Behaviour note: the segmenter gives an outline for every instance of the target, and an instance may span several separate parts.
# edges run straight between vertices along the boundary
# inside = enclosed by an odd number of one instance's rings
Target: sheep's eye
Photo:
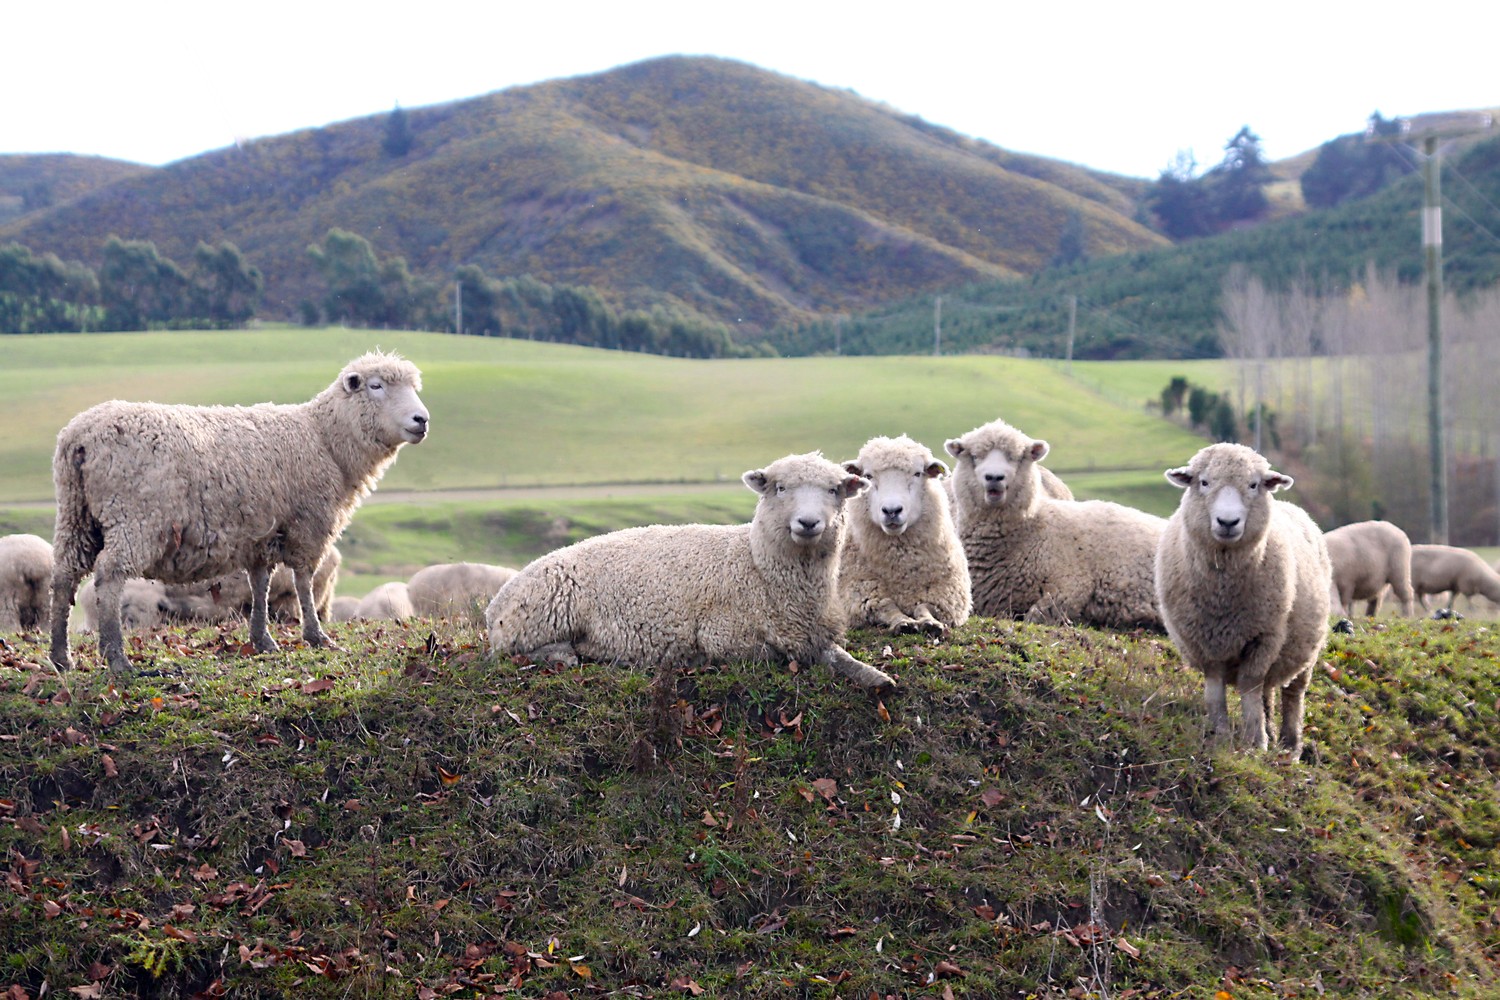
[[[784,484],[777,483],[775,488],[776,494],[780,495],[784,494],[785,490]]]
[[[1205,489],[1209,487],[1209,480],[1206,478],[1202,478],[1200,482],[1201,487]]]
[[[370,390],[379,390],[383,388],[383,383],[377,380],[371,380],[366,383]]]
[[[1259,483],[1257,482],[1251,482],[1249,485],[1249,489],[1253,492],[1257,490]]]

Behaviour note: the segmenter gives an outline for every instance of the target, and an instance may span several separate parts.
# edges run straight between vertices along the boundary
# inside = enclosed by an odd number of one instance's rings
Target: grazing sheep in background
[[[624,529],[587,539],[537,558],[501,588],[485,612],[493,652],[571,664],[579,659],[650,666],[663,663],[792,660],[805,664],[819,662],[864,688],[894,684],[888,675],[854,658],[841,646],[844,619],[837,595],[839,556],[844,540],[843,503],[868,484],[817,453],[787,456],[741,477],[760,496],[750,524],[655,526]]]
[[[435,564],[418,571],[406,582],[410,600],[417,616],[433,618],[468,612],[475,609],[482,611],[498,591],[517,571],[509,567],[471,562]]]
[[[870,481],[870,487],[851,500],[848,508],[849,527],[839,569],[839,593],[851,626],[872,625],[898,632],[921,630],[938,636],[968,620],[971,606],[970,582],[963,548],[950,514],[948,499],[940,479],[949,471],[927,448],[904,435],[898,438],[876,437],[866,443],[855,460],[844,463],[845,470]]]
[[[345,595],[335,597],[332,602],[328,620],[336,622],[346,622],[352,620],[356,617],[361,599]]]
[[[267,596],[272,567],[284,562],[294,574],[304,640],[317,647],[331,644],[319,621],[312,592],[313,571],[404,444],[422,442],[428,431],[428,413],[419,398],[420,372],[399,355],[371,352],[351,361],[328,388],[304,404],[209,407],[114,401],[98,404],[75,417],[60,432],[52,466],[57,501],[51,659],[58,668],[69,669],[68,619],[78,581],[92,570],[97,586],[100,648],[112,670],[129,671],[118,615],[122,586],[132,576],[185,584],[242,569],[250,574],[252,599],[249,634],[258,652],[278,649],[267,627]]]
[[[1047,442],[1031,438],[999,419],[945,443],[947,452],[955,459],[954,491],[960,513],[956,520],[969,567],[975,615],[1013,616],[1044,623],[1076,622],[1117,628],[1162,627],[1155,596],[1153,565],[1156,546],[1166,520],[1108,501],[1062,501],[1045,496],[1038,461],[1048,453]]]
[[[1295,760],[1301,751],[1304,693],[1328,633],[1332,568],[1321,532],[1302,508],[1272,498],[1272,492],[1293,485],[1292,477],[1273,471],[1265,458],[1243,445],[1217,444],[1201,449],[1187,466],[1166,471],[1166,478],[1185,492],[1161,539],[1156,558],[1157,590],[1167,631],[1187,665],[1204,674],[1207,715],[1216,740],[1224,741],[1231,733],[1226,704],[1226,684],[1235,685],[1241,697],[1242,740],[1251,747],[1266,749],[1275,691],[1282,691],[1280,742]]]
[[[0,631],[32,630],[43,626],[48,621],[54,548],[44,538],[31,534],[14,534],[0,537]]]
[[[1411,546],[1411,577],[1413,587],[1424,608],[1429,608],[1428,595],[1444,593],[1448,595],[1446,607],[1451,611],[1457,596],[1461,594],[1471,600],[1476,595],[1483,596],[1500,605],[1500,575],[1471,550],[1451,546],[1425,544]]]
[[[354,617],[358,619],[371,620],[404,620],[415,616],[413,605],[409,597],[407,584],[399,581],[379,585],[359,601]]]
[[[217,622],[236,617],[250,618],[253,608],[249,576],[243,571],[236,571],[195,583],[171,584],[166,587],[168,620],[186,622]],[[271,574],[267,598],[267,611],[271,619],[284,622],[301,620],[300,610],[293,573],[284,565],[278,565]],[[314,602],[320,621],[330,617],[342,557],[338,549],[333,546],[314,571],[312,585]]]
[[[1384,592],[1388,584],[1401,603],[1403,616],[1411,617],[1415,614],[1412,584],[1412,546],[1406,533],[1396,525],[1383,521],[1365,521],[1350,524],[1328,531],[1324,536],[1332,566],[1332,581],[1340,613],[1352,614],[1355,600],[1367,601],[1366,614],[1371,617],[1378,613]]]
[[[169,613],[171,605],[166,594],[166,586],[159,581],[133,578],[124,582],[121,591],[120,613],[122,628],[126,631],[141,631],[166,626],[170,621]],[[94,581],[91,577],[78,589],[76,598],[80,614],[82,632],[96,632],[98,627],[97,601]]]

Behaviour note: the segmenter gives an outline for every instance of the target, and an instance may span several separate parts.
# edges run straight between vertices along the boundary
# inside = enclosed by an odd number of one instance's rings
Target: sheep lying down
[[[889,675],[852,657],[841,645],[845,624],[837,593],[838,564],[844,539],[843,506],[868,483],[818,454],[788,456],[741,478],[760,497],[750,524],[635,527],[591,538],[538,558],[500,588],[486,611],[491,647],[495,653],[570,664],[579,659],[644,666],[742,660],[819,662],[864,688],[893,685]]]

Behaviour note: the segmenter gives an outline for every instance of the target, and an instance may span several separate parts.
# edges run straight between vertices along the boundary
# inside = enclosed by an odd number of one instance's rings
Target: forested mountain
[[[381,258],[403,258],[417,277],[444,283],[464,264],[501,278],[529,275],[554,284],[594,287],[615,308],[667,310],[730,324],[747,335],[830,312],[863,310],[931,289],[1034,273],[1055,257],[1066,235],[1083,253],[1099,257],[1166,245],[1166,240],[1132,218],[1145,182],[997,149],[856,96],[717,58],[667,57],[588,76],[520,87],[469,100],[396,112],[244,143],[147,171],[0,225],[0,240],[98,267],[107,237],[151,242],[170,260],[188,260],[199,245],[233,244],[265,278],[260,315],[294,317],[323,291],[306,249],[336,227],[366,238]]]
[[[1363,278],[1368,266],[1406,282],[1420,281],[1424,261],[1421,244],[1422,178],[1409,172],[1371,195],[1164,248],[1125,253],[1045,270],[1025,278],[975,283],[965,288],[943,290],[939,309],[931,292],[852,316],[782,327],[771,334],[767,342],[781,353],[903,353],[932,350],[935,316],[939,316],[944,351],[1017,351],[1060,358],[1067,351],[1070,306],[1075,302],[1073,355],[1080,358],[1212,357],[1221,354],[1217,328],[1222,318],[1222,289],[1231,268],[1242,266],[1275,290],[1295,284],[1336,295]],[[1445,285],[1461,298],[1500,283],[1500,279],[1500,137],[1492,138],[1453,150],[1443,162]]]
[[[150,173],[153,168],[129,162],[100,157],[55,153],[41,154],[0,154],[0,225],[28,214],[45,210],[125,178]]]

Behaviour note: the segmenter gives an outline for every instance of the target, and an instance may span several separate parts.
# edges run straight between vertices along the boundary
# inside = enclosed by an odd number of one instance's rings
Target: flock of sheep
[[[1364,601],[1372,615],[1390,586],[1408,616],[1428,594],[1481,595],[1500,604],[1500,575],[1467,550],[1411,545],[1402,531],[1382,521],[1321,532],[1301,509],[1271,495],[1293,482],[1244,445],[1211,444],[1165,477],[1184,492],[1170,520],[1106,501],[1080,501],[1041,463],[1049,447],[999,419],[944,443],[953,470],[910,437],[876,437],[842,465],[815,453],[786,456],[741,477],[759,497],[749,524],[650,526],[611,532],[550,552],[519,570],[468,562],[428,567],[404,583],[383,584],[361,601],[333,596],[340,557],[334,543],[402,446],[423,441],[430,426],[417,367],[397,355],[373,351],[350,362],[327,389],[303,404],[209,407],[111,401],[85,410],[61,429],[54,458],[57,516],[53,544],[30,534],[0,538],[0,631],[51,627],[51,662],[69,669],[69,620],[76,596],[111,670],[130,671],[121,629],[177,620],[211,621],[243,613],[256,651],[275,651],[269,617],[298,618],[308,645],[329,646],[323,620],[447,615],[482,604],[492,651],[542,661],[677,665],[732,660],[820,662],[861,688],[890,688],[894,680],[841,645],[849,626],[943,635],[972,615],[1167,631],[1185,661],[1205,677],[1205,705],[1215,739],[1232,738],[1225,691],[1238,688],[1243,745],[1301,752],[1303,695],[1329,630],[1329,617]],[[1276,695],[1282,704],[1279,734],[1271,732]]]

